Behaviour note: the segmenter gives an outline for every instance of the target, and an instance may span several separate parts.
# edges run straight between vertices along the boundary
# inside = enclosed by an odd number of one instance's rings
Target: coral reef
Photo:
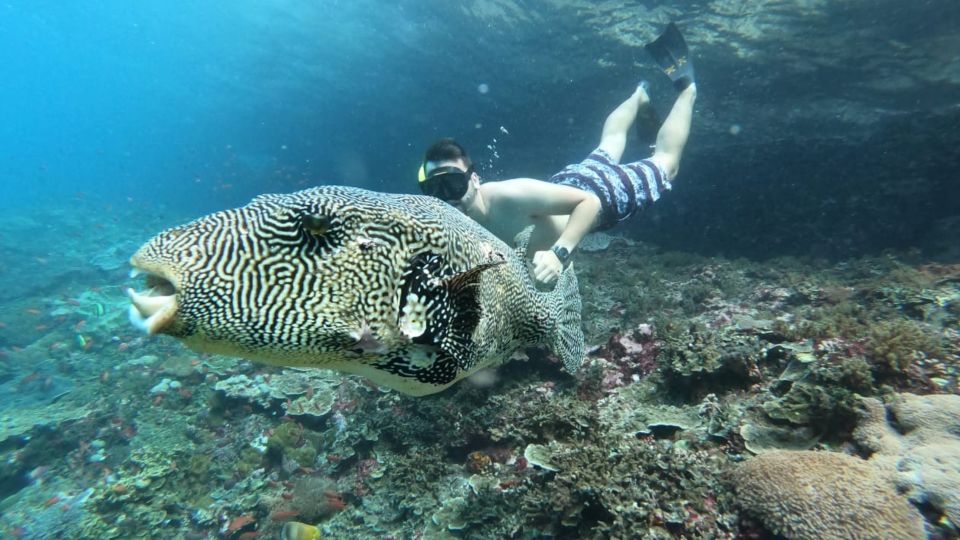
[[[929,393],[957,394],[960,371],[956,270],[950,265],[888,256],[832,263],[786,259],[756,263],[669,252],[618,237],[600,237],[578,256],[590,353],[581,371],[572,377],[543,349],[518,351],[516,360],[433,397],[414,399],[381,389],[362,379],[311,369],[278,369],[218,356],[194,354],[171,340],[142,338],[126,323],[126,301],[119,286],[90,289],[89,281],[123,282],[119,253],[95,249],[93,275],[53,273],[59,281],[0,307],[0,387],[8,398],[0,406],[0,536],[15,538],[276,538],[287,523],[315,524],[326,538],[732,538],[763,534],[737,506],[723,472],[753,453],[777,453],[785,449],[859,449],[879,475],[888,469],[925,517],[932,534],[955,535],[955,448],[952,400]],[[918,396],[895,396],[906,388]],[[764,455],[747,460],[758,467]]]
[[[757,338],[730,331],[718,331],[703,327],[681,327],[675,324],[666,324],[663,339],[665,344],[658,358],[659,372],[667,394],[685,397],[689,399],[698,399],[711,392],[747,387],[758,380],[759,372],[756,365],[760,350]]]
[[[920,504],[929,504],[944,514],[956,530],[960,531],[960,396],[943,394],[922,396],[905,393],[892,396],[887,406],[875,398],[863,398],[863,417],[853,435],[857,443],[871,454],[869,462],[896,476],[898,486],[908,492],[912,500]]]
[[[918,511],[896,492],[885,472],[857,458],[832,452],[777,451],[750,458],[730,475],[737,492],[737,501],[750,515],[756,517],[773,532],[791,540],[818,540],[827,538],[874,539],[924,538],[923,521]]]
[[[903,319],[892,321],[883,321],[871,327],[865,343],[865,352],[868,359],[873,363],[880,374],[886,378],[906,378],[915,363],[922,359],[939,357],[944,353],[938,341],[915,322]]]

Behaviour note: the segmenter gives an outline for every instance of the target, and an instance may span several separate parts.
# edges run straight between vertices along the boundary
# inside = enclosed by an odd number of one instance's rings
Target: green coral
[[[552,458],[560,470],[533,483],[522,502],[524,518],[521,526],[530,538],[535,535],[580,538],[625,538],[638,536],[637,524],[645,524],[644,537],[671,537],[669,530],[688,538],[707,538],[714,525],[712,513],[727,504],[721,495],[714,508],[704,507],[704,501],[710,501],[722,491],[718,471],[723,465],[723,458],[697,450],[688,450],[689,444],[633,438],[606,437],[588,444],[565,445],[554,453]]]
[[[870,394],[875,392],[869,365],[862,357],[836,359],[820,358],[812,362],[790,361],[774,388],[779,397],[765,402],[761,407],[766,416],[775,423],[809,427],[814,433],[842,439],[854,428],[858,415],[858,402],[857,393]]]
[[[237,477],[242,478],[249,476],[254,471],[263,467],[263,455],[255,449],[250,447],[246,447],[241,451],[238,459],[234,465]]]
[[[919,359],[940,357],[943,353],[940,341],[932,336],[918,323],[903,318],[892,321],[884,321],[871,327],[865,342],[867,357],[871,360],[879,375],[891,378],[904,378],[912,365]]]
[[[755,368],[760,349],[758,340],[754,337],[734,333],[730,331],[719,332],[705,327],[683,327],[668,323],[661,326],[664,345],[657,359],[658,373],[668,396],[680,396],[686,400],[699,398],[709,393],[750,386],[760,372]]]
[[[801,382],[792,384],[788,392],[780,398],[764,403],[762,407],[768,418],[801,426],[815,427],[817,432],[836,435],[851,432],[856,423],[857,400],[855,394],[844,388],[836,386],[823,386]]]
[[[296,422],[286,422],[277,427],[269,438],[267,444],[267,455],[276,458],[285,458],[305,467],[311,467],[316,459],[317,451],[315,442],[316,434],[306,429],[300,424]]]

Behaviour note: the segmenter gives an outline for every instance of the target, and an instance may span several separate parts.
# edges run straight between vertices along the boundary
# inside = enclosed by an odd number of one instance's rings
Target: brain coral
[[[917,510],[903,497],[896,493],[886,473],[860,459],[834,452],[776,451],[757,456],[740,465],[732,474],[741,507],[774,532],[792,540],[836,538],[853,539],[925,539],[922,517]]]
[[[906,491],[911,499],[919,503],[928,503],[945,514],[955,528],[960,528],[960,396],[944,394],[936,395],[916,395],[904,393],[892,397],[887,405],[875,398],[863,398],[863,416],[853,435],[859,446],[872,452],[869,463],[896,475],[898,487]]]

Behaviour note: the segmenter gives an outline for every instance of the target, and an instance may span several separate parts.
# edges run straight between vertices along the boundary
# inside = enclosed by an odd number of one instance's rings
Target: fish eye
[[[330,217],[325,215],[309,214],[306,213],[301,216],[301,227],[307,232],[312,235],[321,237],[326,235],[330,230],[332,225],[332,221]]]

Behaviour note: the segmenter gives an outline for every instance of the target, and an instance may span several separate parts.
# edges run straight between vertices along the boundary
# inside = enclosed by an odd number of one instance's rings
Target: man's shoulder
[[[550,185],[550,183],[545,181],[531,178],[512,178],[496,181],[483,183],[480,188],[488,194],[501,194],[526,190],[531,189],[535,189],[543,185]]]

